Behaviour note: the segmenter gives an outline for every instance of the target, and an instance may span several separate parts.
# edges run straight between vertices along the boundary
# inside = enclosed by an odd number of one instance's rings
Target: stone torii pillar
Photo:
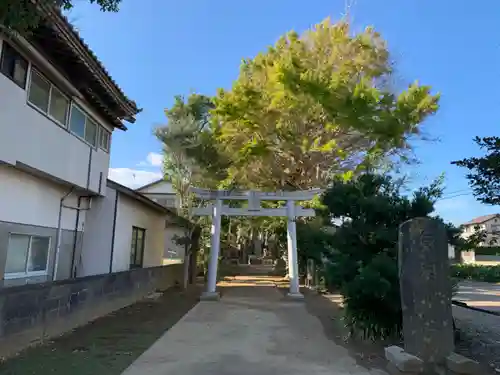
[[[193,209],[193,216],[212,216],[211,249],[208,271],[207,290],[202,294],[202,299],[209,300],[217,300],[219,296],[216,290],[218,261],[220,250],[221,215],[234,216],[278,216],[287,217],[287,232],[290,286],[289,297],[302,300],[303,296],[299,289],[298,261],[297,248],[296,218],[300,216],[315,216],[314,210],[301,207],[296,205],[296,201],[304,201],[311,200],[317,194],[321,193],[321,189],[315,189],[303,191],[286,192],[280,191],[271,193],[252,191],[242,191],[212,190],[193,188],[189,190],[199,198],[206,200],[215,200],[215,204]],[[261,208],[260,200],[287,201],[286,207],[280,208]],[[223,204],[223,200],[248,200],[248,208],[233,208]]]

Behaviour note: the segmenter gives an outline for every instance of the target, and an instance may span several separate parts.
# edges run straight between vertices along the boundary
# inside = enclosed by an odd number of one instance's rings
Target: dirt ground
[[[343,312],[340,306],[341,299],[340,295],[332,294],[318,294],[305,290],[304,293],[306,297],[306,307],[310,313],[319,319],[327,336],[337,344],[343,346],[348,350],[352,357],[356,358],[358,363],[368,368],[376,368],[385,369],[387,364],[384,353],[384,348],[387,346],[400,343],[387,341],[383,342],[375,342],[348,337],[348,330],[345,328],[343,320]]]
[[[456,351],[461,354],[477,361],[487,366],[497,374],[500,374],[500,317],[458,307],[454,305],[454,316],[457,322],[457,326],[460,331],[460,339],[456,346]]]
[[[348,333],[342,321],[341,295],[327,294],[323,295],[305,291],[308,310],[320,320],[328,336],[337,343],[342,345],[349,350],[351,355],[357,358],[358,362],[366,367],[385,368],[386,364],[384,353],[384,347],[392,345],[403,346],[403,343],[396,340],[381,341],[375,342],[352,338],[347,339]],[[456,344],[456,352],[462,355],[475,360],[481,364],[484,375],[500,374],[500,359],[500,317],[488,315],[456,307],[454,311],[454,316],[457,321],[457,325],[460,331],[460,339]]]
[[[201,287],[192,287],[187,292],[172,288],[156,299],[146,299],[89,323],[45,344],[27,349],[15,357],[0,362],[0,375],[44,375],[48,374],[59,375],[119,375],[166,331],[171,327],[198,302]]]
[[[0,362],[0,375],[43,375],[47,374],[62,375],[119,375],[166,331],[172,326],[197,303],[202,288],[198,286],[185,291],[174,289],[168,290],[156,299],[146,299],[72,331],[48,343],[25,350],[16,357]],[[384,348],[389,345],[402,343],[392,341],[374,342],[353,338],[347,338],[348,333],[344,326],[340,295],[332,294],[320,294],[304,289],[307,310],[319,319],[327,336],[336,343],[345,347],[360,365],[370,368],[385,368]],[[460,341],[457,345],[457,352],[478,361],[488,367],[484,374],[496,374],[495,369],[499,364],[500,337],[485,324],[484,329],[477,330],[478,315],[464,316],[467,312],[460,311],[457,324],[463,333]],[[289,283],[282,279],[274,284],[285,294]],[[496,320],[489,323],[490,327],[498,325]],[[222,293],[225,288],[222,281]],[[489,319],[500,319],[496,316]]]

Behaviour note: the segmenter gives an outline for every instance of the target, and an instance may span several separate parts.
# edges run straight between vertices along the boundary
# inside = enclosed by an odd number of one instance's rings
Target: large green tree
[[[327,20],[302,35],[292,32],[288,33],[265,52],[243,62],[239,76],[230,90],[220,90],[215,99],[211,134],[219,152],[231,161],[228,171],[230,179],[240,185],[266,188],[301,189],[325,185],[332,175],[346,173],[350,175],[358,169],[375,167],[394,156],[405,156],[409,148],[409,139],[420,134],[420,124],[438,109],[438,95],[432,95],[430,87],[412,83],[405,91],[395,92],[391,85],[393,69],[386,43],[379,34],[370,28],[355,35],[346,22],[332,23]]]
[[[165,176],[172,184],[180,199],[180,206],[186,216],[190,203],[188,188],[193,185],[203,186],[209,184],[207,169],[197,159],[198,153],[203,153],[205,143],[201,141],[202,133],[207,126],[208,120],[208,112],[212,105],[210,100],[207,96],[192,94],[186,101],[180,96],[176,97],[174,104],[170,109],[166,109],[167,125],[155,128],[155,134],[162,143],[164,160],[163,170]]]
[[[59,7],[64,10],[69,10],[73,8],[75,1],[73,0],[0,0],[0,25],[4,25],[8,29],[23,33],[37,27],[41,19],[41,14],[37,8],[39,4]],[[102,11],[109,11],[114,12],[118,11],[121,0],[86,0],[98,5]]]
[[[496,205],[500,204],[500,137],[475,137],[474,142],[483,150],[485,150],[485,155],[481,157],[472,157],[453,162],[451,163],[469,170],[466,176],[473,191],[475,197],[481,202],[487,204]]]

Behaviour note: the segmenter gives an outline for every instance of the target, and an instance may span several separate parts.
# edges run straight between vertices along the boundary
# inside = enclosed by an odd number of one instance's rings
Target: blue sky
[[[229,87],[238,74],[241,58],[254,56],[278,39],[280,35],[292,29],[301,32],[329,16],[334,20],[340,18],[345,11],[346,0],[315,1],[275,0],[245,2],[225,0],[186,0],[178,2],[151,0],[124,0],[119,14],[101,13],[98,8],[80,0],[69,16],[84,38],[128,96],[135,100],[144,110],[127,132],[114,132],[113,139],[110,177],[131,186],[137,186],[159,176],[161,146],[152,134],[153,128],[165,122],[164,109],[172,104],[174,95],[193,91],[211,95],[220,87]],[[496,212],[496,207],[480,205],[470,196],[463,169],[450,165],[450,161],[480,153],[471,140],[475,136],[499,135],[497,129],[500,122],[500,96],[496,90],[500,85],[500,36],[497,29],[500,18],[500,1],[488,0],[479,3],[467,1],[395,0],[352,0],[351,15],[355,31],[371,24],[386,39],[397,67],[398,81],[406,83],[417,79],[442,94],[441,107],[438,113],[424,124],[425,131],[434,141],[415,144],[416,155],[422,163],[407,170],[415,186],[428,183],[444,171],[446,176],[446,198],[437,203],[437,211],[445,218],[458,224],[479,215]]]

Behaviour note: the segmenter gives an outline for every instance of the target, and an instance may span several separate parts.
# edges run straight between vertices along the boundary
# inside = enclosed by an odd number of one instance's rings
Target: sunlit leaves
[[[414,83],[401,93],[393,92],[386,83],[391,80],[392,67],[385,42],[378,33],[369,28],[355,36],[346,22],[334,24],[327,20],[302,35],[292,32],[283,36],[276,44],[254,58],[243,61],[239,76],[230,90],[220,90],[214,101],[215,107],[211,112],[220,132],[215,139],[218,151],[233,162],[227,172],[239,185],[263,188],[308,188],[312,186],[326,186],[331,176],[351,171],[350,175],[368,163],[373,166],[390,156],[409,149],[408,139],[413,135],[418,135],[419,124],[438,109],[438,96],[431,94],[429,87]]]

